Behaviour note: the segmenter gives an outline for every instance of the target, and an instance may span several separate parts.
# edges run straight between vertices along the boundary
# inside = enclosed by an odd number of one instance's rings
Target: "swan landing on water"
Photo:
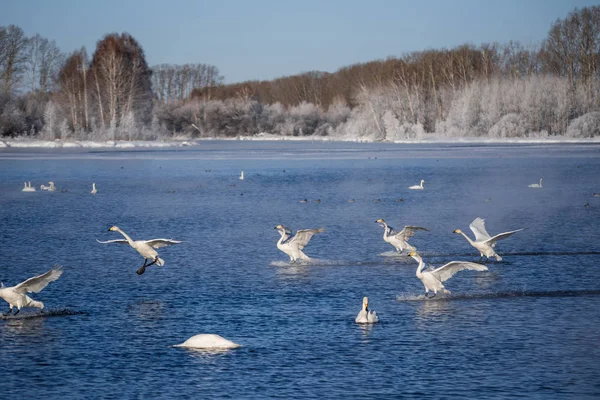
[[[104,244],[113,243],[128,244],[144,257],[144,264],[136,271],[138,275],[143,274],[148,266],[155,264],[159,266],[164,266],[164,260],[159,257],[155,249],[181,243],[181,241],[166,239],[139,240],[135,241],[133,240],[117,226],[113,226],[108,231],[116,231],[122,234],[126,238],[106,241],[102,241],[96,240],[100,243]],[[148,260],[152,260],[151,264],[147,264]]]
[[[279,224],[274,228],[282,235],[277,244],[278,249],[287,254],[292,262],[299,260],[310,260],[310,257],[309,257],[301,251],[309,242],[313,235],[324,232],[324,228],[300,230],[297,231],[295,235],[291,236],[291,229]]]
[[[191,337],[183,343],[172,346],[175,347],[180,347],[196,349],[232,349],[237,348],[242,346],[215,334],[199,334]]]
[[[15,306],[18,310],[13,315],[17,315],[23,307],[35,307],[41,309],[45,308],[42,302],[33,300],[24,293],[38,293],[46,287],[49,283],[58,279],[63,273],[62,268],[58,266],[43,274],[33,277],[13,287],[5,287],[3,283],[1,284],[0,291],[0,297],[9,303],[10,309],[5,315],[9,315]]]
[[[455,229],[454,233],[460,234],[465,237],[472,246],[480,252],[480,260],[484,257],[488,258],[495,257],[497,261],[501,261],[502,259],[494,250],[497,241],[503,239],[507,238],[515,233],[523,230],[524,228],[512,231],[501,233],[492,237],[487,232],[485,226],[485,220],[478,217],[469,226],[475,236],[475,240],[471,240],[466,234],[459,229]]]
[[[414,226],[406,226],[399,232],[395,230],[390,226],[386,222],[386,221],[381,218],[375,221],[375,222],[380,224],[384,229],[384,233],[383,238],[385,242],[389,243],[396,248],[397,251],[401,253],[405,249],[409,251],[414,251],[417,249],[409,244],[408,245],[408,240],[419,230],[430,231],[427,229],[422,227]]]
[[[361,324],[371,324],[379,322],[379,318],[376,312],[368,309],[368,297],[363,297],[363,303],[362,310],[360,311],[355,319],[355,322]]]
[[[420,255],[416,252],[410,252],[409,256],[416,260],[419,264],[416,273],[417,278],[421,280],[425,288],[425,296],[429,298],[428,294],[431,289],[434,293],[433,298],[440,291],[445,294],[450,294],[451,292],[445,288],[442,283],[449,279],[459,271],[466,270],[486,271],[489,269],[485,266],[477,263],[457,261],[452,261],[434,270],[422,271],[425,265]]]

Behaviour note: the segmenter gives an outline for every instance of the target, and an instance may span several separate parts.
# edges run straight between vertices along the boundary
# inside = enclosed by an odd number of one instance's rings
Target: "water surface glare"
[[[600,144],[520,145],[429,144],[422,145],[288,142],[207,141],[194,148],[106,150],[80,149],[0,149],[0,235],[2,239],[0,278],[9,287],[60,264],[66,272],[33,298],[45,302],[45,310],[25,309],[17,316],[0,317],[0,377],[3,398],[321,398],[485,398],[590,399],[600,397],[598,372],[600,311],[600,196]],[[452,260],[478,261],[479,255],[455,229],[473,236],[467,225],[477,216],[485,218],[490,235],[527,227],[496,246],[502,262],[490,261],[486,272],[462,271],[444,284],[453,294],[425,300],[422,283],[415,277],[416,263],[383,241],[383,229],[373,221],[383,218],[396,228],[412,224],[429,228],[410,239],[426,261],[438,267]],[[185,243],[158,250],[165,267],[149,267],[143,276],[135,273],[144,260],[131,248],[120,244],[102,245],[95,240],[120,239],[120,235],[107,229],[116,224],[134,239],[173,238]],[[325,233],[314,236],[305,251],[314,261],[294,264],[276,248],[278,223],[295,229],[325,227]],[[170,347],[200,333],[216,333],[243,346],[237,350],[205,352]],[[367,328],[353,323],[365,295],[380,317],[381,323]],[[40,191],[39,185],[55,181],[58,192]],[[35,193],[20,192],[25,180],[38,188]],[[542,190],[526,187],[544,177]],[[423,191],[407,189],[425,179]],[[99,194],[89,194],[94,181]]]

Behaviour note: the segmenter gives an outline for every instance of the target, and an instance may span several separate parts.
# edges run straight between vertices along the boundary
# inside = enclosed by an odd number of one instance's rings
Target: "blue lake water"
[[[15,317],[0,317],[0,377],[2,398],[366,398],[488,398],[591,399],[600,396],[597,366],[600,359],[600,198],[591,195],[600,191],[600,144],[522,145],[427,144],[411,145],[341,143],[208,141],[197,147],[177,149],[89,150],[0,149],[0,279],[10,286],[46,271],[56,263],[65,268],[62,277],[32,298],[45,302],[45,310],[25,309]],[[462,271],[444,284],[453,295],[425,300],[423,286],[414,274],[418,264],[408,257],[394,255],[375,219],[383,218],[393,226],[417,225],[429,228],[411,239],[426,261],[438,266],[453,260],[478,261],[478,254],[463,237],[452,233],[457,227],[472,236],[468,224],[478,216],[485,218],[490,234],[527,227],[496,246],[503,262],[487,262],[488,272]],[[119,233],[106,231],[116,224],[135,239],[174,238],[185,243],[157,250],[167,265],[149,268],[143,276],[135,273],[144,260],[130,246],[98,244],[96,240],[120,239]],[[315,259],[311,265],[289,265],[289,258],[275,247],[279,236],[273,227],[280,223],[295,229],[325,227],[326,231],[314,237],[304,251]],[[215,333],[241,344],[242,348],[215,354],[169,347],[199,333]],[[382,322],[369,328],[353,323],[365,295]],[[59,191],[20,192],[24,180],[37,186],[54,180]],[[424,191],[407,190],[424,178]],[[542,190],[526,187],[544,177]],[[91,182],[96,182],[99,194],[91,196]],[[9,307],[0,299],[0,311]],[[243,169],[246,180],[237,179]]]

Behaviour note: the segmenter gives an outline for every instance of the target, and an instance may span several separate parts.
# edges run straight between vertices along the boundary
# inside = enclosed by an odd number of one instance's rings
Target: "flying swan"
[[[363,297],[363,303],[362,310],[358,314],[355,320],[356,323],[363,324],[370,324],[379,322],[379,318],[376,313],[376,312],[368,309],[368,297]]]
[[[113,226],[108,231],[116,231],[122,234],[126,239],[121,239],[102,241],[97,240],[99,243],[104,244],[113,243],[128,244],[135,249],[138,253],[144,257],[144,264],[136,271],[139,276],[145,272],[146,268],[156,263],[159,266],[164,266],[164,260],[159,257],[155,249],[181,243],[181,241],[166,239],[139,240],[135,241],[133,240],[117,226]],[[147,264],[148,260],[152,260],[151,264]]]
[[[240,345],[215,334],[199,334],[189,338],[183,343],[173,346],[176,347],[181,347],[197,349],[231,349],[240,347]]]
[[[289,256],[291,261],[294,262],[299,259],[304,260],[310,260],[310,257],[309,257],[301,251],[309,242],[313,235],[324,232],[324,228],[312,229],[298,230],[295,235],[291,235],[291,229],[279,224],[275,228],[281,235],[281,237],[277,243],[277,248]]]
[[[468,270],[485,271],[489,269],[486,266],[472,262],[452,261],[436,269],[430,270],[423,272],[422,270],[426,266],[418,252],[409,252],[409,256],[416,260],[419,264],[415,274],[422,282],[425,288],[425,296],[428,298],[433,298],[440,291],[445,294],[450,294],[451,292],[445,288],[442,282],[444,282],[449,279],[458,272],[464,270]],[[433,291],[434,295],[430,297],[428,296],[429,290]]]
[[[8,302],[10,308],[7,314],[2,314],[6,316],[12,313],[13,307],[17,307],[17,311],[13,315],[17,315],[20,311],[22,307],[35,307],[41,309],[45,308],[42,302],[33,300],[24,293],[38,293],[46,287],[49,283],[58,279],[63,272],[60,266],[58,266],[43,274],[33,277],[13,287],[5,287],[3,283],[1,283],[0,292],[0,298]]]
[[[534,188],[542,188],[542,184],[543,178],[540,178],[539,185],[538,183],[534,184],[527,185],[529,186],[527,187]]]
[[[422,180],[420,181],[420,185],[414,185],[409,187],[409,189],[416,190],[423,190],[424,188],[423,184],[426,181]]]
[[[485,220],[479,217],[478,217],[469,226],[475,236],[475,240],[471,240],[466,234],[459,229],[455,229],[454,233],[460,234],[464,236],[470,244],[480,252],[480,260],[485,256],[486,258],[495,257],[497,261],[501,261],[502,259],[494,250],[497,241],[503,239],[507,238],[515,233],[523,230],[524,228],[512,231],[501,233],[491,237],[486,230],[485,225]]]
[[[386,221],[381,218],[375,221],[375,222],[380,224],[384,229],[383,239],[390,244],[395,247],[397,251],[401,253],[405,249],[411,251],[416,251],[416,248],[408,244],[408,240],[419,230],[430,231],[427,229],[422,227],[414,226],[406,226],[399,232],[395,230],[390,226],[386,222]]]
[[[97,191],[95,183],[93,183],[92,186],[92,191],[90,193],[95,195],[95,193],[96,195],[98,191]]]

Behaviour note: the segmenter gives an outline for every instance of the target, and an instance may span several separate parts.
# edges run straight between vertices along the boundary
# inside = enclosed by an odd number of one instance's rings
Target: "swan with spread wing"
[[[444,287],[443,283],[459,271],[466,270],[486,271],[489,269],[486,266],[472,262],[452,261],[436,269],[430,269],[423,272],[425,265],[421,257],[418,253],[413,251],[409,253],[409,256],[416,260],[419,264],[415,274],[422,282],[425,288],[426,296],[429,298],[428,294],[431,289],[434,293],[433,298],[440,291],[445,294],[450,294],[451,292]]]
[[[102,241],[96,240],[100,243],[104,244],[113,243],[128,244],[144,257],[144,264],[136,271],[138,275],[143,274],[148,266],[155,264],[159,266],[164,266],[164,260],[159,257],[157,252],[155,249],[181,243],[183,242],[180,241],[169,239],[133,240],[117,226],[113,226],[108,231],[115,231],[121,233],[125,239],[121,239]],[[147,264],[148,260],[153,261]]]
[[[405,249],[409,251],[416,251],[416,248],[409,244],[408,241],[418,230],[430,231],[427,229],[422,227],[414,226],[406,226],[399,232],[395,230],[390,226],[389,226],[385,220],[381,218],[375,221],[375,222],[380,224],[384,229],[383,238],[385,242],[389,243],[396,248],[397,251],[401,253]]]
[[[282,235],[277,244],[278,249],[287,254],[292,262],[299,260],[310,260],[310,257],[309,257],[301,251],[309,242],[313,235],[324,232],[324,228],[298,230],[293,236],[291,230],[291,229],[279,224],[274,228]]]
[[[24,293],[38,293],[44,289],[49,283],[55,281],[61,276],[63,272],[60,266],[57,266],[45,273],[28,279],[18,285],[6,288],[2,282],[0,292],[0,297],[9,303],[10,309],[5,315],[9,315],[13,311],[13,307],[17,307],[17,311],[13,315],[17,315],[23,307],[34,307],[42,309],[44,308],[44,304],[42,302],[33,300]]]
[[[465,237],[472,246],[480,252],[480,260],[484,257],[488,258],[495,257],[497,261],[501,261],[503,259],[494,250],[497,241],[503,239],[507,238],[515,233],[523,230],[524,228],[519,229],[498,234],[492,237],[487,233],[485,226],[485,220],[479,217],[478,217],[469,226],[475,236],[475,240],[471,240],[466,234],[459,229],[455,229],[454,233],[460,234]]]

